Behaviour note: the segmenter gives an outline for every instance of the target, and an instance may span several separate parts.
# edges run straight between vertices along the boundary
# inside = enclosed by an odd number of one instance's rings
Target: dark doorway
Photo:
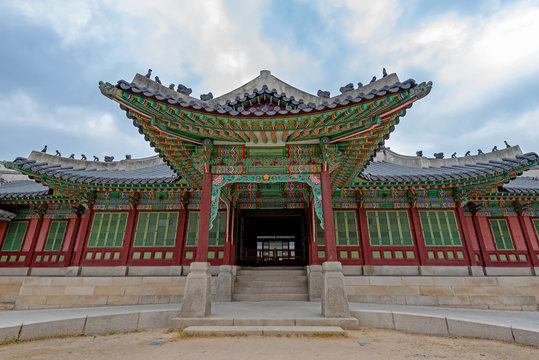
[[[308,263],[308,252],[306,238],[306,224],[304,211],[300,209],[290,209],[264,210],[244,210],[239,217],[238,230],[238,242],[236,258],[239,265],[248,266],[290,266],[304,265]]]

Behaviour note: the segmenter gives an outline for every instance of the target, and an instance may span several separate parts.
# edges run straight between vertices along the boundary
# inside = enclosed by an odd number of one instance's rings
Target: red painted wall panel
[[[27,229],[22,248],[22,251],[31,251],[32,241],[35,233],[38,227],[39,223],[39,219],[31,219]]]
[[[50,219],[44,219],[43,221],[37,241],[35,249],[35,251],[42,251],[44,247],[45,243],[48,233],[50,227],[51,221]]]
[[[73,219],[69,219],[69,221],[67,225],[66,231],[63,244],[61,250],[63,251],[67,251],[69,250],[71,241],[74,241],[73,233],[75,229],[76,224],[76,220],[74,217]]]
[[[509,217],[505,218],[507,219],[511,234],[514,245],[516,250],[527,250],[527,248],[526,244],[518,218],[513,216],[514,217]]]
[[[488,220],[488,218],[478,216],[477,218],[479,225],[481,228],[481,232],[483,239],[482,239],[484,244],[487,251],[495,251],[496,249],[492,234]]]

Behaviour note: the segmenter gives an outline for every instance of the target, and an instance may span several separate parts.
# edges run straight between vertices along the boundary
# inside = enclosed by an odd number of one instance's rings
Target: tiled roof
[[[505,190],[511,193],[535,193],[539,194],[539,178],[527,177],[519,177],[502,186]]]
[[[49,188],[43,185],[30,180],[23,180],[19,181],[15,181],[6,183],[0,185],[0,199],[15,197],[30,197],[44,195],[48,194]]]
[[[364,179],[372,181],[387,181],[391,182],[404,181],[426,181],[449,180],[455,180],[465,178],[490,175],[512,170],[515,166],[522,165],[528,165],[530,162],[538,160],[538,155],[534,153],[526,153],[528,154],[518,155],[514,158],[504,158],[498,161],[480,162],[473,164],[418,168],[395,164],[384,161],[372,163],[365,168],[361,175]]]
[[[136,184],[171,183],[175,181],[179,178],[165,163],[132,169],[107,169],[99,170],[94,168],[66,166],[59,161],[55,164],[50,164],[47,162],[39,162],[25,158],[19,157],[13,162],[23,170],[27,170],[35,174],[39,174],[56,177],[64,180],[81,183]],[[65,163],[73,163],[69,159],[65,159]],[[93,162],[88,161],[88,167],[91,167]],[[83,160],[78,162],[86,163]]]
[[[271,81],[275,82],[285,88],[305,96],[307,101],[301,98],[297,99],[293,96],[289,96],[284,92],[280,92],[274,88],[270,90],[268,85],[264,84],[259,88],[248,89],[245,86],[239,89],[251,90],[231,99],[225,99],[225,95],[213,100],[204,101],[184,95],[139,75],[130,83],[124,80],[117,81],[117,88],[158,100],[163,101],[186,108],[234,116],[261,116],[266,115],[270,116],[291,114],[306,113],[313,111],[321,111],[364,101],[389,94],[413,88],[418,84],[412,78],[403,82],[398,81],[398,77],[394,74],[373,83],[330,98],[325,98],[302,92],[272,77]],[[240,107],[237,111],[234,107],[256,97],[266,94],[293,105],[293,106],[252,109],[247,111]],[[390,78],[397,80],[393,82],[388,82]]]
[[[9,221],[15,218],[16,216],[16,214],[14,214],[5,210],[0,209],[0,220],[5,220]]]

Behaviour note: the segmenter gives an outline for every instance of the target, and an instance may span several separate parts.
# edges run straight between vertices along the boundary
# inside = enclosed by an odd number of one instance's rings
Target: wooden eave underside
[[[200,186],[203,176],[194,163],[193,154],[201,147],[204,139],[240,145],[255,146],[280,146],[308,141],[319,143],[321,138],[326,137],[343,153],[341,165],[332,172],[331,179],[333,189],[352,184],[354,179],[368,163],[384,139],[388,137],[401,116],[405,115],[406,109],[419,98],[413,88],[367,101],[320,111],[284,116],[238,116],[232,117],[200,110],[186,109],[153,99],[148,99],[141,95],[118,89],[112,99],[120,104],[134,124],[156,150],[175,171],[191,186]]]

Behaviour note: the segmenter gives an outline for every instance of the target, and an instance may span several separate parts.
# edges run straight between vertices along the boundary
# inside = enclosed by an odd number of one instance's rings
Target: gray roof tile
[[[526,165],[531,162],[538,161],[539,157],[534,153],[526,153],[528,154],[518,155],[514,158],[505,158],[500,161],[490,161],[487,163],[481,163],[449,166],[420,168],[397,164],[384,161],[374,162],[368,165],[363,171],[361,176],[367,180],[374,181],[406,181],[415,180],[430,181],[460,179],[494,174],[510,170],[519,165]],[[527,182],[526,184],[533,184]]]
[[[15,197],[28,197],[44,195],[48,194],[49,188],[39,183],[37,183],[31,180],[21,180],[5,183],[0,185],[0,199]]]
[[[16,214],[14,214],[5,210],[1,209],[0,210],[0,220],[5,220],[9,221],[15,218],[16,216]]]
[[[170,183],[175,181],[179,178],[170,167],[164,163],[133,169],[122,170],[110,169],[105,169],[101,170],[81,168],[74,169],[73,166],[63,166],[59,164],[50,165],[46,163],[19,157],[13,163],[33,173],[50,176],[54,176],[65,180],[90,183],[133,184],[160,183]],[[88,162],[90,166],[93,162]]]
[[[502,187],[507,191],[511,193],[532,193],[539,194],[539,178],[527,177],[519,177],[512,180],[507,184]]]

